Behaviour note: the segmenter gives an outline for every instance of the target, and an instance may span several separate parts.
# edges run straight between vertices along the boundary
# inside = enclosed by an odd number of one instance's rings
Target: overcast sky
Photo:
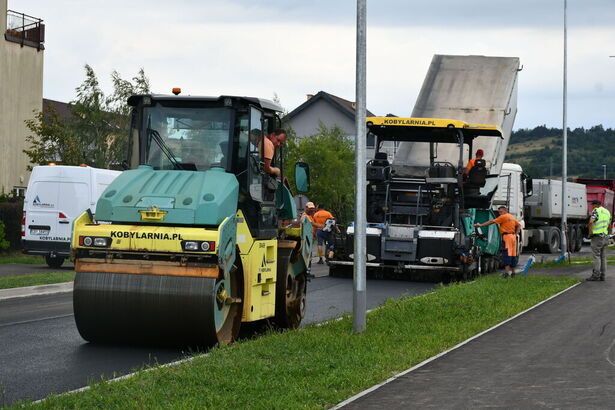
[[[9,8],[42,18],[46,24],[46,35],[44,97],[68,102],[74,98],[74,89],[84,78],[83,66],[86,62],[93,66],[105,89],[109,89],[109,74],[115,68],[124,77],[132,77],[142,66],[151,80],[153,92],[168,93],[174,85],[193,95],[239,94],[271,98],[275,92],[288,111],[303,103],[307,95],[322,90],[354,101],[355,0],[173,0],[90,1],[80,0],[9,0]],[[368,109],[377,114],[410,115],[433,54],[519,56],[524,68],[519,79],[519,112],[514,128],[562,125],[563,0],[433,0],[429,1],[368,0]],[[615,127],[615,57],[615,16],[615,0],[568,0],[569,127],[599,125]]]

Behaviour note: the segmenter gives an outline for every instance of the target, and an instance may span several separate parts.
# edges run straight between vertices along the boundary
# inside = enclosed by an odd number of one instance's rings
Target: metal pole
[[[562,204],[561,241],[561,254],[566,256],[567,250],[567,191],[566,187],[567,177],[567,0],[564,0],[564,51],[563,74],[563,144],[562,167]]]
[[[607,170],[606,172],[607,165],[605,164],[602,165],[603,169],[603,179],[606,180]]]
[[[353,317],[353,333],[360,333],[364,331],[366,326],[366,4],[366,0],[357,0],[356,52],[356,106],[355,121],[356,129],[355,152],[355,175],[356,181],[354,247],[354,268]]]

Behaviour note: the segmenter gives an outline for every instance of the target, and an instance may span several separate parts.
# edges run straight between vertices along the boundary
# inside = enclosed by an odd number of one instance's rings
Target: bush
[[[0,202],[0,222],[3,226],[0,230],[0,249],[7,249],[2,247],[2,240],[8,242],[8,247],[13,250],[21,249],[21,223],[23,207],[23,198],[11,198],[5,202]]]
[[[4,223],[0,221],[0,251],[3,251],[8,249],[10,245],[10,244],[5,238],[5,228]]]

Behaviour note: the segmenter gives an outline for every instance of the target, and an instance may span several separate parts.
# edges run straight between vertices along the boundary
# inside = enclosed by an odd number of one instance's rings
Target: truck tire
[[[556,227],[550,227],[546,232],[546,242],[544,245],[544,251],[547,253],[558,253],[560,248],[561,240],[561,231]]]
[[[580,225],[575,225],[576,235],[576,240],[574,243],[574,252],[578,252],[581,250],[583,238],[583,234],[582,229]]]
[[[57,269],[61,267],[66,257],[46,255],[48,256],[45,256],[45,260],[48,266],[51,268]]]
[[[568,231],[567,246],[570,253],[576,252],[576,246],[578,230],[576,225],[571,225],[570,229]]]

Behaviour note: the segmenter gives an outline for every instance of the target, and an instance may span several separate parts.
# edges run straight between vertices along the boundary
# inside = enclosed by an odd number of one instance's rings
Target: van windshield
[[[227,168],[227,151],[231,130],[230,124],[231,118],[231,110],[223,107],[169,107],[158,104],[153,107],[149,107],[144,111],[146,130],[145,134],[146,158],[145,164],[150,165],[155,169],[178,169],[205,170],[215,166]]]

